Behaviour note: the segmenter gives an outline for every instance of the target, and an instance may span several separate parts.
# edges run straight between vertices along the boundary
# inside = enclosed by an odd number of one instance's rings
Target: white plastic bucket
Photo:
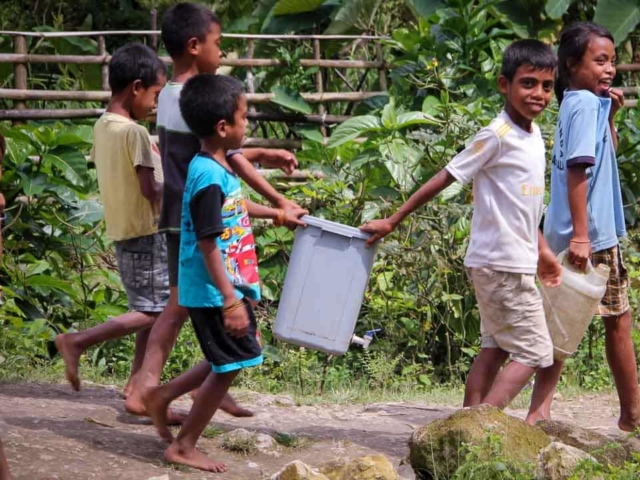
[[[562,266],[562,277],[561,284],[556,287],[546,287],[541,284],[541,289],[547,325],[554,345],[554,359],[563,360],[574,353],[587,330],[593,317],[597,312],[598,306],[605,292],[610,270],[608,266],[600,263],[595,269],[589,261],[585,272],[576,270],[573,266],[568,264],[567,250],[558,254],[558,260]]]
[[[356,228],[305,215],[303,219],[308,226],[297,230],[273,331],[276,337],[287,342],[337,355],[344,354],[349,347],[361,306],[376,252],[376,246],[366,248],[365,243],[370,236]]]

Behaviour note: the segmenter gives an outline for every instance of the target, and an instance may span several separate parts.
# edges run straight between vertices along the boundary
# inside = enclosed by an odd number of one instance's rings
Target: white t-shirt
[[[470,145],[446,166],[447,171],[458,181],[465,184],[473,179],[474,209],[471,228],[471,238],[464,265],[473,268],[486,267],[499,271],[530,274],[536,274],[538,258],[538,230],[542,216],[545,185],[545,147],[539,128],[534,124],[532,133],[524,131],[511,120],[507,113],[503,111],[486,127],[480,130]]]

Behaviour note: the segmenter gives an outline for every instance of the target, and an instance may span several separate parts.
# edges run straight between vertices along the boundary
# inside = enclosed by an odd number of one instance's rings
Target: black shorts
[[[249,332],[245,337],[240,338],[232,337],[226,332],[221,308],[187,308],[197,337],[204,355],[211,364],[214,373],[224,373],[258,365],[262,363],[263,359],[255,315],[250,305],[244,300],[245,306],[250,319]]]
[[[170,233],[166,232],[167,248],[168,267],[169,285],[171,287],[178,287],[179,254],[180,250],[180,233]]]

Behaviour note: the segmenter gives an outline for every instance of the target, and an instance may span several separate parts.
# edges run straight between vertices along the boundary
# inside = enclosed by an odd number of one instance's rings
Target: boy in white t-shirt
[[[505,109],[486,127],[480,130],[470,145],[424,185],[391,217],[373,221],[362,226],[362,230],[373,234],[368,243],[370,245],[392,232],[403,219],[455,181],[465,184],[473,179],[474,208],[470,242],[464,262],[475,290],[481,318],[482,346],[467,379],[464,407],[486,403],[502,408],[506,407],[540,367],[547,367],[553,363],[553,347],[546,323],[540,294],[535,282],[536,271],[542,283],[554,286],[560,283],[561,267],[539,231],[545,186],[545,147],[540,131],[533,121],[549,103],[553,93],[556,58],[550,47],[536,40],[523,40],[512,43],[505,51],[498,86],[505,99]],[[511,361],[499,371],[510,355]]]

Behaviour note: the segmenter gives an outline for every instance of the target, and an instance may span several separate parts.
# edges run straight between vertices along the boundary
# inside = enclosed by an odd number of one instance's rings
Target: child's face
[[[588,90],[594,93],[595,95],[608,97],[612,82],[616,73],[616,56],[613,42],[607,38],[594,36],[589,43],[587,48],[580,62],[574,65],[569,68],[570,74],[569,85],[571,89],[578,89]]]
[[[162,74],[159,74],[156,83],[147,88],[143,87],[140,80],[136,80],[133,85],[133,99],[130,113],[133,119],[138,120],[142,120],[146,118],[157,105],[158,95],[166,83],[166,76]]]
[[[198,42],[197,46],[194,51],[195,61],[198,71],[200,74],[204,73],[215,74],[220,64],[223,53],[221,49],[221,29],[220,25],[216,23],[212,23],[210,29],[203,42]]]
[[[226,133],[227,147],[229,149],[236,149],[241,147],[245,136],[248,124],[247,114],[248,108],[246,96],[242,95],[238,100],[238,104],[234,116],[234,125],[227,125]]]
[[[509,104],[523,117],[529,120],[533,120],[542,113],[551,100],[553,94],[555,79],[555,70],[539,70],[530,65],[521,65],[517,70],[511,82],[504,75],[499,78],[499,88]]]

